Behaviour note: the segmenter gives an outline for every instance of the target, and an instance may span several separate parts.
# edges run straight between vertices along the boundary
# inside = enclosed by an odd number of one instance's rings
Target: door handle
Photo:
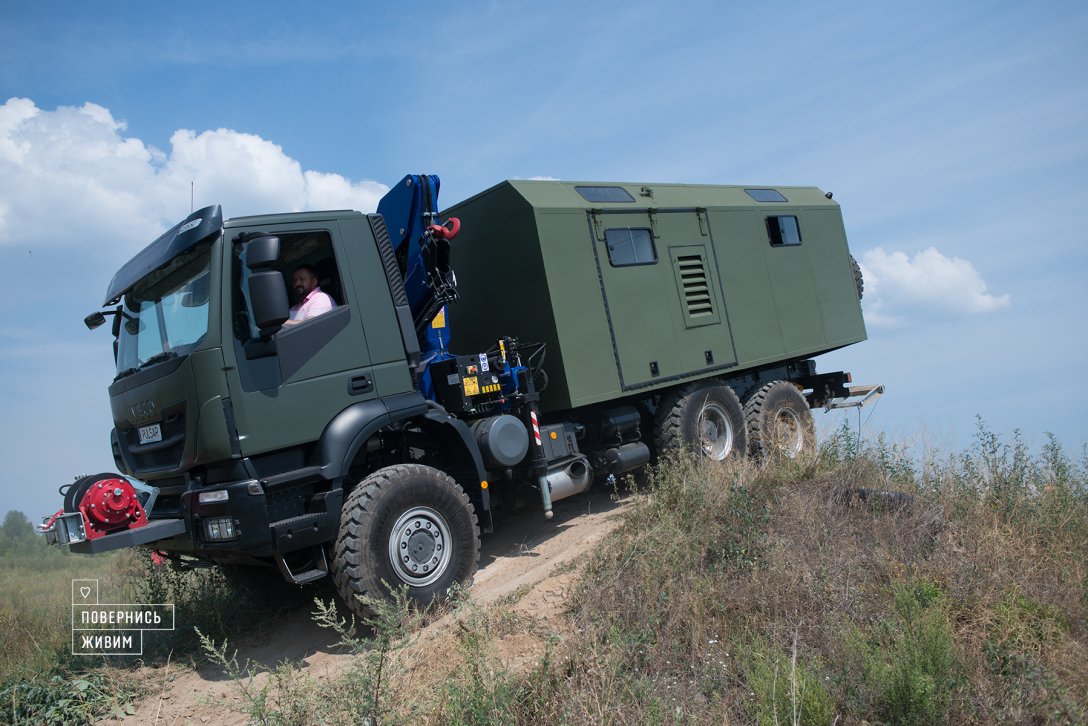
[[[358,395],[370,392],[373,388],[373,381],[369,375],[364,374],[351,377],[348,383],[348,391],[349,395]]]

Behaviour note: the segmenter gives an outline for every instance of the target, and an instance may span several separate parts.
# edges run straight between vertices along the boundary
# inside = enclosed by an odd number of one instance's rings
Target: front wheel
[[[332,565],[334,582],[340,595],[357,615],[367,617],[373,613],[358,597],[389,599],[392,591],[406,586],[410,600],[423,607],[442,597],[455,582],[467,586],[475,573],[479,557],[479,530],[477,516],[465,492],[445,473],[423,465],[405,464],[382,469],[365,478],[349,495],[342,510],[340,530],[335,545]]]

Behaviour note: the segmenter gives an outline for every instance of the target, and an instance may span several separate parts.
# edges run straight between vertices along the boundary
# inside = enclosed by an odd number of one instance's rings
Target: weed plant
[[[256,635],[273,627],[282,616],[305,606],[307,591],[287,584],[278,572],[268,567],[256,571],[242,570],[243,577],[235,570],[212,567],[193,567],[171,561],[156,564],[147,550],[132,550],[123,562],[126,601],[141,603],[173,603],[175,615],[174,631],[159,631],[145,637],[144,659],[154,663],[169,657],[183,662],[201,654],[203,645],[198,632],[214,640]]]
[[[335,603],[315,599],[313,616],[316,623],[335,632],[339,637],[339,644],[354,656],[351,667],[339,678],[331,681],[318,681],[287,660],[271,668],[254,661],[238,662],[237,650],[231,651],[227,640],[218,642],[197,630],[206,657],[233,682],[248,715],[256,723],[274,725],[333,723],[356,723],[371,726],[400,720],[392,718],[396,705],[404,717],[414,710],[389,695],[389,680],[400,673],[390,656],[411,643],[425,613],[412,609],[406,588],[393,591],[393,601],[364,598],[364,602],[374,614],[358,626],[354,616],[341,617]]]

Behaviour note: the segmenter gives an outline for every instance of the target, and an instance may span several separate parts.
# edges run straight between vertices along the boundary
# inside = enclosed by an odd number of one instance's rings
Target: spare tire
[[[854,277],[857,294],[859,301],[863,298],[864,286],[863,274],[859,264],[851,254],[850,258],[851,260]]]

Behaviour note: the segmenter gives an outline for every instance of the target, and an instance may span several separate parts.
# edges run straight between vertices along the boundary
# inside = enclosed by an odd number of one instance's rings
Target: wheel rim
[[[699,439],[704,455],[713,460],[718,461],[724,460],[730,453],[733,447],[733,428],[728,415],[724,408],[715,402],[705,405],[700,413],[698,424]]]
[[[402,582],[414,587],[426,586],[440,579],[445,572],[451,559],[450,530],[443,516],[436,511],[427,507],[415,507],[399,517],[390,533],[388,546],[390,560],[395,573]]]
[[[804,429],[799,415],[790,408],[782,408],[777,412],[773,424],[773,440],[777,448],[786,456],[793,459],[804,449]]]

